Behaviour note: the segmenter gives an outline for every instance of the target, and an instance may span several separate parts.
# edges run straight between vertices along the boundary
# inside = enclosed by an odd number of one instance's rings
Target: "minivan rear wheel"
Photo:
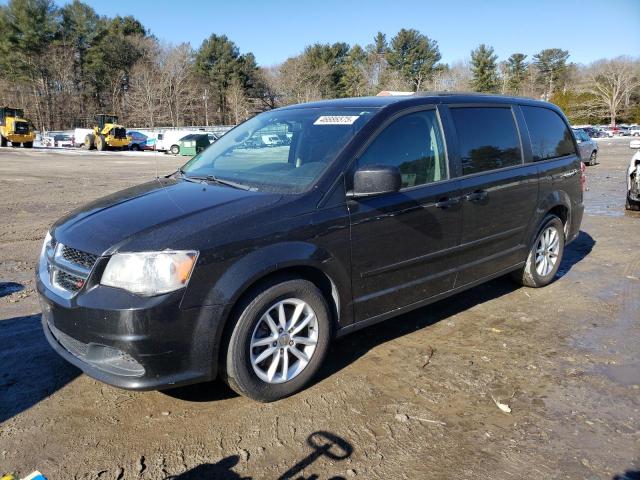
[[[327,352],[331,336],[331,325],[329,308],[320,290],[311,282],[301,279],[281,279],[272,281],[251,292],[237,310],[239,313],[228,342],[224,368],[225,378],[230,387],[240,394],[262,402],[269,402],[286,397],[302,389],[318,371]]]
[[[558,270],[561,263],[565,245],[564,226],[563,222],[556,215],[547,215],[543,221],[537,236],[530,249],[525,265],[520,270],[513,272],[512,276],[516,281],[522,285],[536,288],[545,286],[552,282]]]

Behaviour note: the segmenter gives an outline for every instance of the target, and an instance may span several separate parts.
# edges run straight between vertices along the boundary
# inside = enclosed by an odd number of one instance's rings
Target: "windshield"
[[[344,147],[358,130],[376,113],[377,109],[327,108],[304,108],[300,109],[276,110],[260,114],[235,128],[188,162],[182,169],[187,176],[198,177],[213,177],[223,180],[230,180],[256,190],[280,193],[299,193],[308,188]]]

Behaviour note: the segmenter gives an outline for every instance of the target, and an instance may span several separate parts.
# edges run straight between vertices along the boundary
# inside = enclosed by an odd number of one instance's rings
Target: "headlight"
[[[198,255],[196,251],[167,251],[156,252],[118,253],[111,257],[101,278],[101,284],[127,290],[133,293],[148,296],[171,292],[186,286],[190,277]]]

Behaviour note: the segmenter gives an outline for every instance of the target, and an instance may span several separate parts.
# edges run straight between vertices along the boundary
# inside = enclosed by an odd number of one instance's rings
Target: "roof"
[[[288,106],[282,109],[315,108],[383,108],[392,104],[406,104],[406,106],[419,105],[430,103],[517,103],[535,105],[553,106],[550,103],[529,98],[494,94],[486,94],[471,92],[417,92],[412,95],[398,96],[385,96],[363,97],[343,98],[305,103]]]

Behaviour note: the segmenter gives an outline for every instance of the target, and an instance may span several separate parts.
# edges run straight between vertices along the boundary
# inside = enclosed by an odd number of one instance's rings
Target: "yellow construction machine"
[[[34,125],[29,120],[24,118],[24,111],[21,109],[6,107],[0,107],[0,145],[5,148],[10,141],[14,147],[22,145],[26,148],[32,148],[36,137]]]
[[[128,148],[131,142],[131,137],[127,136],[125,127],[118,124],[118,117],[114,115],[101,114],[96,116],[96,125],[93,126],[93,132],[86,136],[84,143],[86,149],[96,149],[102,151],[106,150],[107,148],[116,149]]]

